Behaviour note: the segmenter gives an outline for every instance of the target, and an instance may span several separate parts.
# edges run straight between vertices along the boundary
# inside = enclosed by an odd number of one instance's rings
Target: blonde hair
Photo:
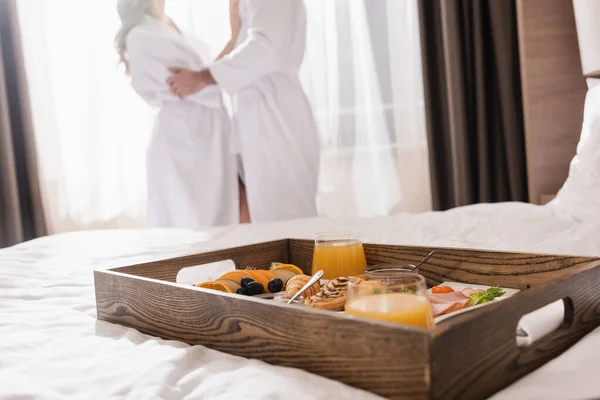
[[[126,54],[126,39],[131,30],[138,25],[143,22],[145,16],[148,15],[160,19],[164,13],[164,0],[118,0],[117,5],[117,11],[121,20],[121,27],[117,33],[114,40],[115,48],[119,56],[119,63],[124,63],[127,73],[129,73],[129,66]]]

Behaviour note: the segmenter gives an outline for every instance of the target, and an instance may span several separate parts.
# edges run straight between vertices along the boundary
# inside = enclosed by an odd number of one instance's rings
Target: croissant
[[[311,278],[311,276],[303,275],[296,275],[288,280],[286,286],[286,292],[290,294],[295,294],[306,285]],[[320,291],[320,284],[317,280],[317,282],[304,292],[302,295],[305,299],[316,294]]]

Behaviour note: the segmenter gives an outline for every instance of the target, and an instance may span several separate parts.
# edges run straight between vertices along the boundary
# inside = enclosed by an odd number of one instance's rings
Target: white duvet
[[[600,227],[591,223],[578,223],[555,216],[551,208],[515,203],[464,207],[447,212],[353,220],[316,219],[265,225],[250,225],[199,232],[167,230],[85,232],[44,238],[0,251],[0,399],[102,399],[119,398],[142,399],[289,399],[378,398],[367,393],[297,370],[281,368],[216,352],[199,346],[191,347],[178,342],[160,340],[121,326],[97,321],[96,316],[92,270],[285,237],[311,238],[318,230],[353,227],[361,230],[363,240],[370,242],[476,248],[600,256]],[[577,399],[600,398],[600,380],[597,375],[600,352],[600,330],[596,330],[564,354],[493,397],[493,399]]]

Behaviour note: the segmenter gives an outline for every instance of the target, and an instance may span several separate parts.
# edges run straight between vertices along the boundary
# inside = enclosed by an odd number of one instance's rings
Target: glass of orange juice
[[[324,271],[323,279],[333,279],[343,276],[362,276],[367,265],[363,245],[359,238],[359,231],[349,230],[334,231],[323,232],[316,234],[313,257],[312,270],[313,274],[320,269]]]
[[[431,307],[426,294],[426,283],[424,278],[420,275],[413,273],[389,270],[367,273],[369,280],[358,283],[349,282],[345,312],[351,315],[425,328],[434,328],[434,323]]]

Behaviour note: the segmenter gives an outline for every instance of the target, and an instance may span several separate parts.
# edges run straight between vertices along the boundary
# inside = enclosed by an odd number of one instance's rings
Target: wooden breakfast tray
[[[293,263],[309,274],[312,259],[313,241],[286,239],[277,241],[94,272],[98,319],[135,328],[150,335],[196,344],[239,356],[258,359],[272,364],[298,368],[390,398],[403,399],[483,399],[556,357],[600,324],[600,271],[598,258],[364,244],[368,264],[391,263],[416,263],[434,249],[437,254],[419,269],[430,285],[451,281],[516,288],[523,290],[511,298],[447,319],[431,331],[372,320],[351,318],[344,314],[285,305],[247,297],[174,284],[176,275],[181,268],[233,258],[239,265],[267,269],[273,261]],[[517,324],[522,316],[560,299],[565,303],[565,319],[561,328],[527,348],[517,348],[515,335]]]

